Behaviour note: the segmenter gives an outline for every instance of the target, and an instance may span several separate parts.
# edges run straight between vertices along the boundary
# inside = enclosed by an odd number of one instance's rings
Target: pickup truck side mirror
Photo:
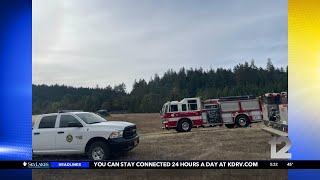
[[[74,122],[68,122],[68,127],[83,127],[82,124]]]

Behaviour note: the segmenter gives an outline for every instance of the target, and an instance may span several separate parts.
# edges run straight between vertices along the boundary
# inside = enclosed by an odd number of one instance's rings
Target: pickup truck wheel
[[[93,160],[104,160],[110,158],[110,152],[109,148],[105,142],[101,142],[97,141],[99,142],[94,142],[90,147],[88,153],[90,159]]]

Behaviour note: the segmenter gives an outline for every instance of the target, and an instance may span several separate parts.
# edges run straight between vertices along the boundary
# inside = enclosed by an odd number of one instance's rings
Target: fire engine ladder
[[[234,96],[224,97],[220,97],[219,99],[220,103],[222,101],[228,101],[243,100],[247,100],[256,99],[256,97],[252,95],[247,95],[245,96]]]

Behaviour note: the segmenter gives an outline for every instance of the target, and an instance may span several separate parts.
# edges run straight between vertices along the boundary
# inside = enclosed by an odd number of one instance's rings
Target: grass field
[[[224,127],[202,128],[194,128],[191,132],[185,133],[178,133],[173,130],[168,131],[160,129],[160,118],[159,114],[153,114],[114,114],[107,118],[108,120],[132,122],[136,124],[140,135],[140,145],[126,155],[116,157],[116,159],[137,160],[233,160],[263,160],[270,159],[270,146],[268,142],[271,136],[261,130],[262,123],[252,125],[252,127],[246,128],[228,129]],[[62,179],[85,179],[89,178],[100,179],[133,179],[137,178],[142,179],[234,179],[287,179],[287,170],[215,170],[211,169],[203,170],[161,170],[33,170],[33,179],[53,179],[57,178]],[[53,156],[49,157],[40,157],[40,159],[71,160],[87,159],[85,156]],[[33,121],[37,118],[34,115]]]

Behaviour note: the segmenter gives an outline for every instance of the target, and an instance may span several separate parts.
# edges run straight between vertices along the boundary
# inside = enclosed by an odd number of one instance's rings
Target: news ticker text
[[[197,161],[191,160],[193,161],[32,161],[25,160],[27,161],[0,161],[0,169],[320,169],[320,160],[291,160],[293,161],[288,160],[268,161],[270,160],[260,161],[245,161],[241,160],[237,161],[203,161],[201,160]]]

